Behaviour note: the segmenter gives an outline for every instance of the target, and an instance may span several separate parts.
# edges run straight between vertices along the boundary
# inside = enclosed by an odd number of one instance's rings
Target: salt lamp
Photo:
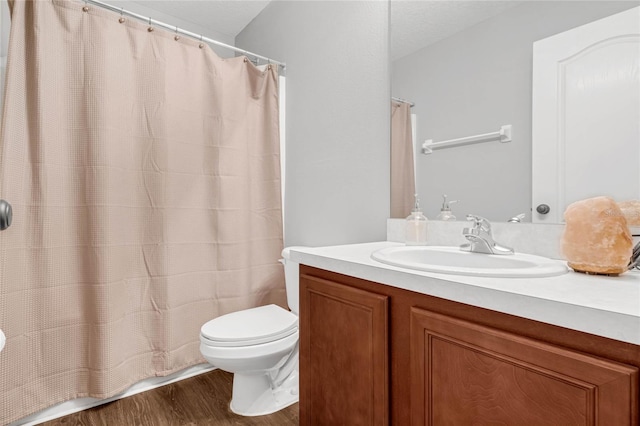
[[[626,219],[618,204],[610,197],[596,197],[575,202],[568,206],[564,214],[566,224],[561,243],[562,252],[571,268],[579,272],[598,274],[615,275],[626,272],[632,251],[632,239]]]

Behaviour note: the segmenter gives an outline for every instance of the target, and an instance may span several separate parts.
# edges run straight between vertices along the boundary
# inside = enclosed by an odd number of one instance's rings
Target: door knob
[[[545,214],[549,213],[550,209],[550,207],[546,204],[541,204],[536,207],[536,211],[540,214]]]
[[[12,219],[12,207],[8,202],[4,200],[0,200],[0,231],[7,229],[11,225]]]

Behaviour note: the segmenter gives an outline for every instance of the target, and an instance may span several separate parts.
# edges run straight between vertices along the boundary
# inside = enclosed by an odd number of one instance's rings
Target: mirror
[[[414,103],[411,111],[415,118],[414,144],[416,189],[423,210],[429,219],[435,219],[440,212],[443,194],[454,200],[461,200],[451,208],[459,221],[464,219],[468,212],[502,223],[521,213],[525,214],[523,221],[530,222],[532,217],[532,63],[534,42],[637,6],[640,2],[524,1],[397,1],[391,0],[391,78],[392,96]],[[489,142],[466,144],[439,150],[427,155],[421,153],[423,141],[430,139],[437,142],[497,132],[505,125],[512,125],[511,143],[500,143],[500,135]]]

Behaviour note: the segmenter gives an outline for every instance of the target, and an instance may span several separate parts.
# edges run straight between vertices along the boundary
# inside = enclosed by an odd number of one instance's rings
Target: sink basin
[[[492,255],[460,251],[459,247],[423,246],[400,246],[378,250],[372,253],[371,258],[379,262],[394,266],[411,269],[438,273],[484,277],[503,277],[507,278],[528,277],[547,277],[561,275],[569,271],[564,262],[533,255],[518,253],[511,255]]]

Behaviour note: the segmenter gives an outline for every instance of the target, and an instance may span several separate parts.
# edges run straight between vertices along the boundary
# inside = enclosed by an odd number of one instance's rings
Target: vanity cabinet
[[[300,425],[452,425],[475,424],[535,425],[639,425],[639,388],[640,346],[609,339],[405,290],[301,265],[300,354]]]
[[[306,378],[300,386],[300,425],[387,425],[389,416],[388,349],[388,296],[367,291],[312,277],[306,277],[303,281],[303,290],[300,294],[300,312],[306,312],[300,318],[300,368]]]
[[[442,424],[589,425],[603,424],[628,425],[632,416],[632,398],[638,396],[633,391],[633,383],[637,381],[637,369],[498,330],[417,308],[411,308],[411,404],[413,425]]]

